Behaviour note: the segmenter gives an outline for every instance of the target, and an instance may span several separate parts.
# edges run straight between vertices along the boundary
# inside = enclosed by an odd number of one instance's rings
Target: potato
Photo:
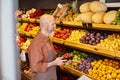
[[[80,18],[82,22],[87,23],[92,23],[92,17],[94,13],[90,12],[84,12],[86,13],[81,13],[81,14]]]
[[[109,11],[104,15],[103,20],[105,24],[110,24],[115,20],[117,12],[116,10],[112,10],[110,11]]]
[[[103,23],[103,19],[105,12],[97,12],[99,13],[95,13],[92,17],[92,22],[97,23]]]
[[[89,12],[90,11],[89,4],[90,6],[90,2],[86,2],[86,3],[81,4],[79,8],[79,9],[81,13],[84,12]]]
[[[98,1],[94,1],[90,3],[90,10],[93,12],[103,12],[107,11],[107,6],[102,2]]]

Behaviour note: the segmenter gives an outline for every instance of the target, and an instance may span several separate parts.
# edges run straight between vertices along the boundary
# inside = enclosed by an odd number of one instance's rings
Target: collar
[[[39,30],[38,34],[41,41],[44,42],[50,41],[49,37],[45,35],[40,31]]]

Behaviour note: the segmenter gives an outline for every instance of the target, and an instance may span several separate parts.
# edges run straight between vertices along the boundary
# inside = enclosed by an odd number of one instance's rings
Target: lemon
[[[109,74],[107,74],[107,79],[112,79],[112,76]]]
[[[112,78],[116,78],[117,76],[117,74],[115,73],[113,73],[111,74]]]

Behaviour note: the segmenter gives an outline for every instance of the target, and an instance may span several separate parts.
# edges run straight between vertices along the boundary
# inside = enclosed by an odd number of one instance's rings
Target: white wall
[[[15,43],[15,32],[16,28],[15,27],[15,23],[14,10],[17,9],[17,0],[0,0],[0,55],[1,65],[0,63],[1,70],[2,74],[1,72],[2,79],[0,79],[1,80],[20,80],[18,73],[17,69],[18,70],[20,70],[16,68],[18,67],[17,65],[17,54],[18,54]]]

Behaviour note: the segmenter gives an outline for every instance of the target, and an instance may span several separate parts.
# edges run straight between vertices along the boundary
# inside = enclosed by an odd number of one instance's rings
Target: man
[[[55,59],[55,51],[52,43],[48,37],[49,35],[53,33],[53,31],[56,26],[54,22],[54,17],[51,15],[45,14],[41,16],[40,21],[40,25],[41,31],[38,32],[36,36],[32,41],[29,47],[28,51],[28,55],[30,63],[30,66],[33,73],[35,73],[35,75],[33,79],[34,80],[57,80],[56,71],[56,66],[58,66],[64,63],[62,62],[66,60],[62,60],[62,57],[59,57]]]

